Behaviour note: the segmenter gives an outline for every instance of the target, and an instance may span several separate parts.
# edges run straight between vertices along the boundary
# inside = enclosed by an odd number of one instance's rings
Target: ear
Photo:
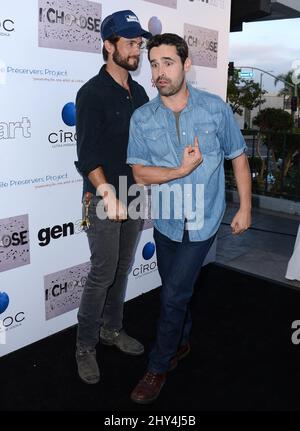
[[[104,41],[104,46],[106,50],[109,54],[113,54],[115,50],[115,46],[110,42],[107,40]]]
[[[184,66],[184,71],[187,72],[189,71],[192,65],[192,62],[189,56],[185,61]]]

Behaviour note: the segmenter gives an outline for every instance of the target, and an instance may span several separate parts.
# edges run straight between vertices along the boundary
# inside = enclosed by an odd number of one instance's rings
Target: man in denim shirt
[[[150,356],[147,372],[131,394],[131,399],[135,402],[142,404],[150,403],[157,398],[166,379],[166,373],[177,366],[178,361],[188,354],[190,350],[189,338],[191,327],[191,317],[188,305],[193,292],[193,288],[204,260],[219,228],[225,209],[224,157],[232,160],[240,201],[240,207],[231,224],[233,234],[240,234],[251,225],[251,181],[244,140],[234,119],[230,107],[217,96],[194,88],[186,83],[185,75],[191,65],[186,42],[174,33],[154,36],[148,43],[148,56],[152,71],[152,77],[159,93],[156,98],[136,110],[131,119],[127,163],[131,165],[136,182],[145,185],[157,185],[151,189],[157,195],[154,219],[154,236],[156,243],[159,274],[162,280],[161,299],[161,311],[158,323],[156,340]],[[172,191],[166,199],[168,189]]]

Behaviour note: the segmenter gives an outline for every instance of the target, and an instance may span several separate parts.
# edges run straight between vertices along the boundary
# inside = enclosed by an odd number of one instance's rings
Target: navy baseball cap
[[[141,26],[137,16],[130,10],[122,10],[114,13],[108,16],[102,21],[101,28],[101,36],[103,41],[109,38],[114,34],[121,37],[130,38],[140,37],[139,36],[149,39],[153,35],[145,30]]]

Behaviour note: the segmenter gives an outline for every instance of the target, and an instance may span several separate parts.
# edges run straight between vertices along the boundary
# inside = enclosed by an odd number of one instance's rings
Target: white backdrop
[[[227,76],[230,0],[105,0],[92,2],[84,0],[1,0],[0,21],[0,226],[0,357],[6,354],[76,323],[77,309],[89,266],[89,252],[86,236],[80,230],[82,181],[74,166],[76,158],[75,111],[74,103],[77,92],[81,85],[98,72],[102,62],[100,32],[101,19],[116,10],[131,9],[137,14],[144,28],[157,32],[173,32],[185,36],[191,51],[193,66],[187,78],[195,86],[215,93],[225,98]],[[151,225],[147,224],[141,234],[128,284],[127,300],[158,286],[160,282],[158,274]],[[145,88],[150,98],[157,94],[152,85],[146,52],[142,52],[141,69],[133,75]],[[214,259],[213,249],[208,260]]]

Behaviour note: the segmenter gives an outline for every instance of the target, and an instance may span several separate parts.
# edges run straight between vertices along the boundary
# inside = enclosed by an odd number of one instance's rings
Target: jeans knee
[[[93,265],[88,276],[87,282],[87,286],[91,288],[95,287],[100,288],[106,289],[107,288],[113,284],[115,277],[116,271],[111,270],[111,271],[104,270],[103,266],[99,267]]]

